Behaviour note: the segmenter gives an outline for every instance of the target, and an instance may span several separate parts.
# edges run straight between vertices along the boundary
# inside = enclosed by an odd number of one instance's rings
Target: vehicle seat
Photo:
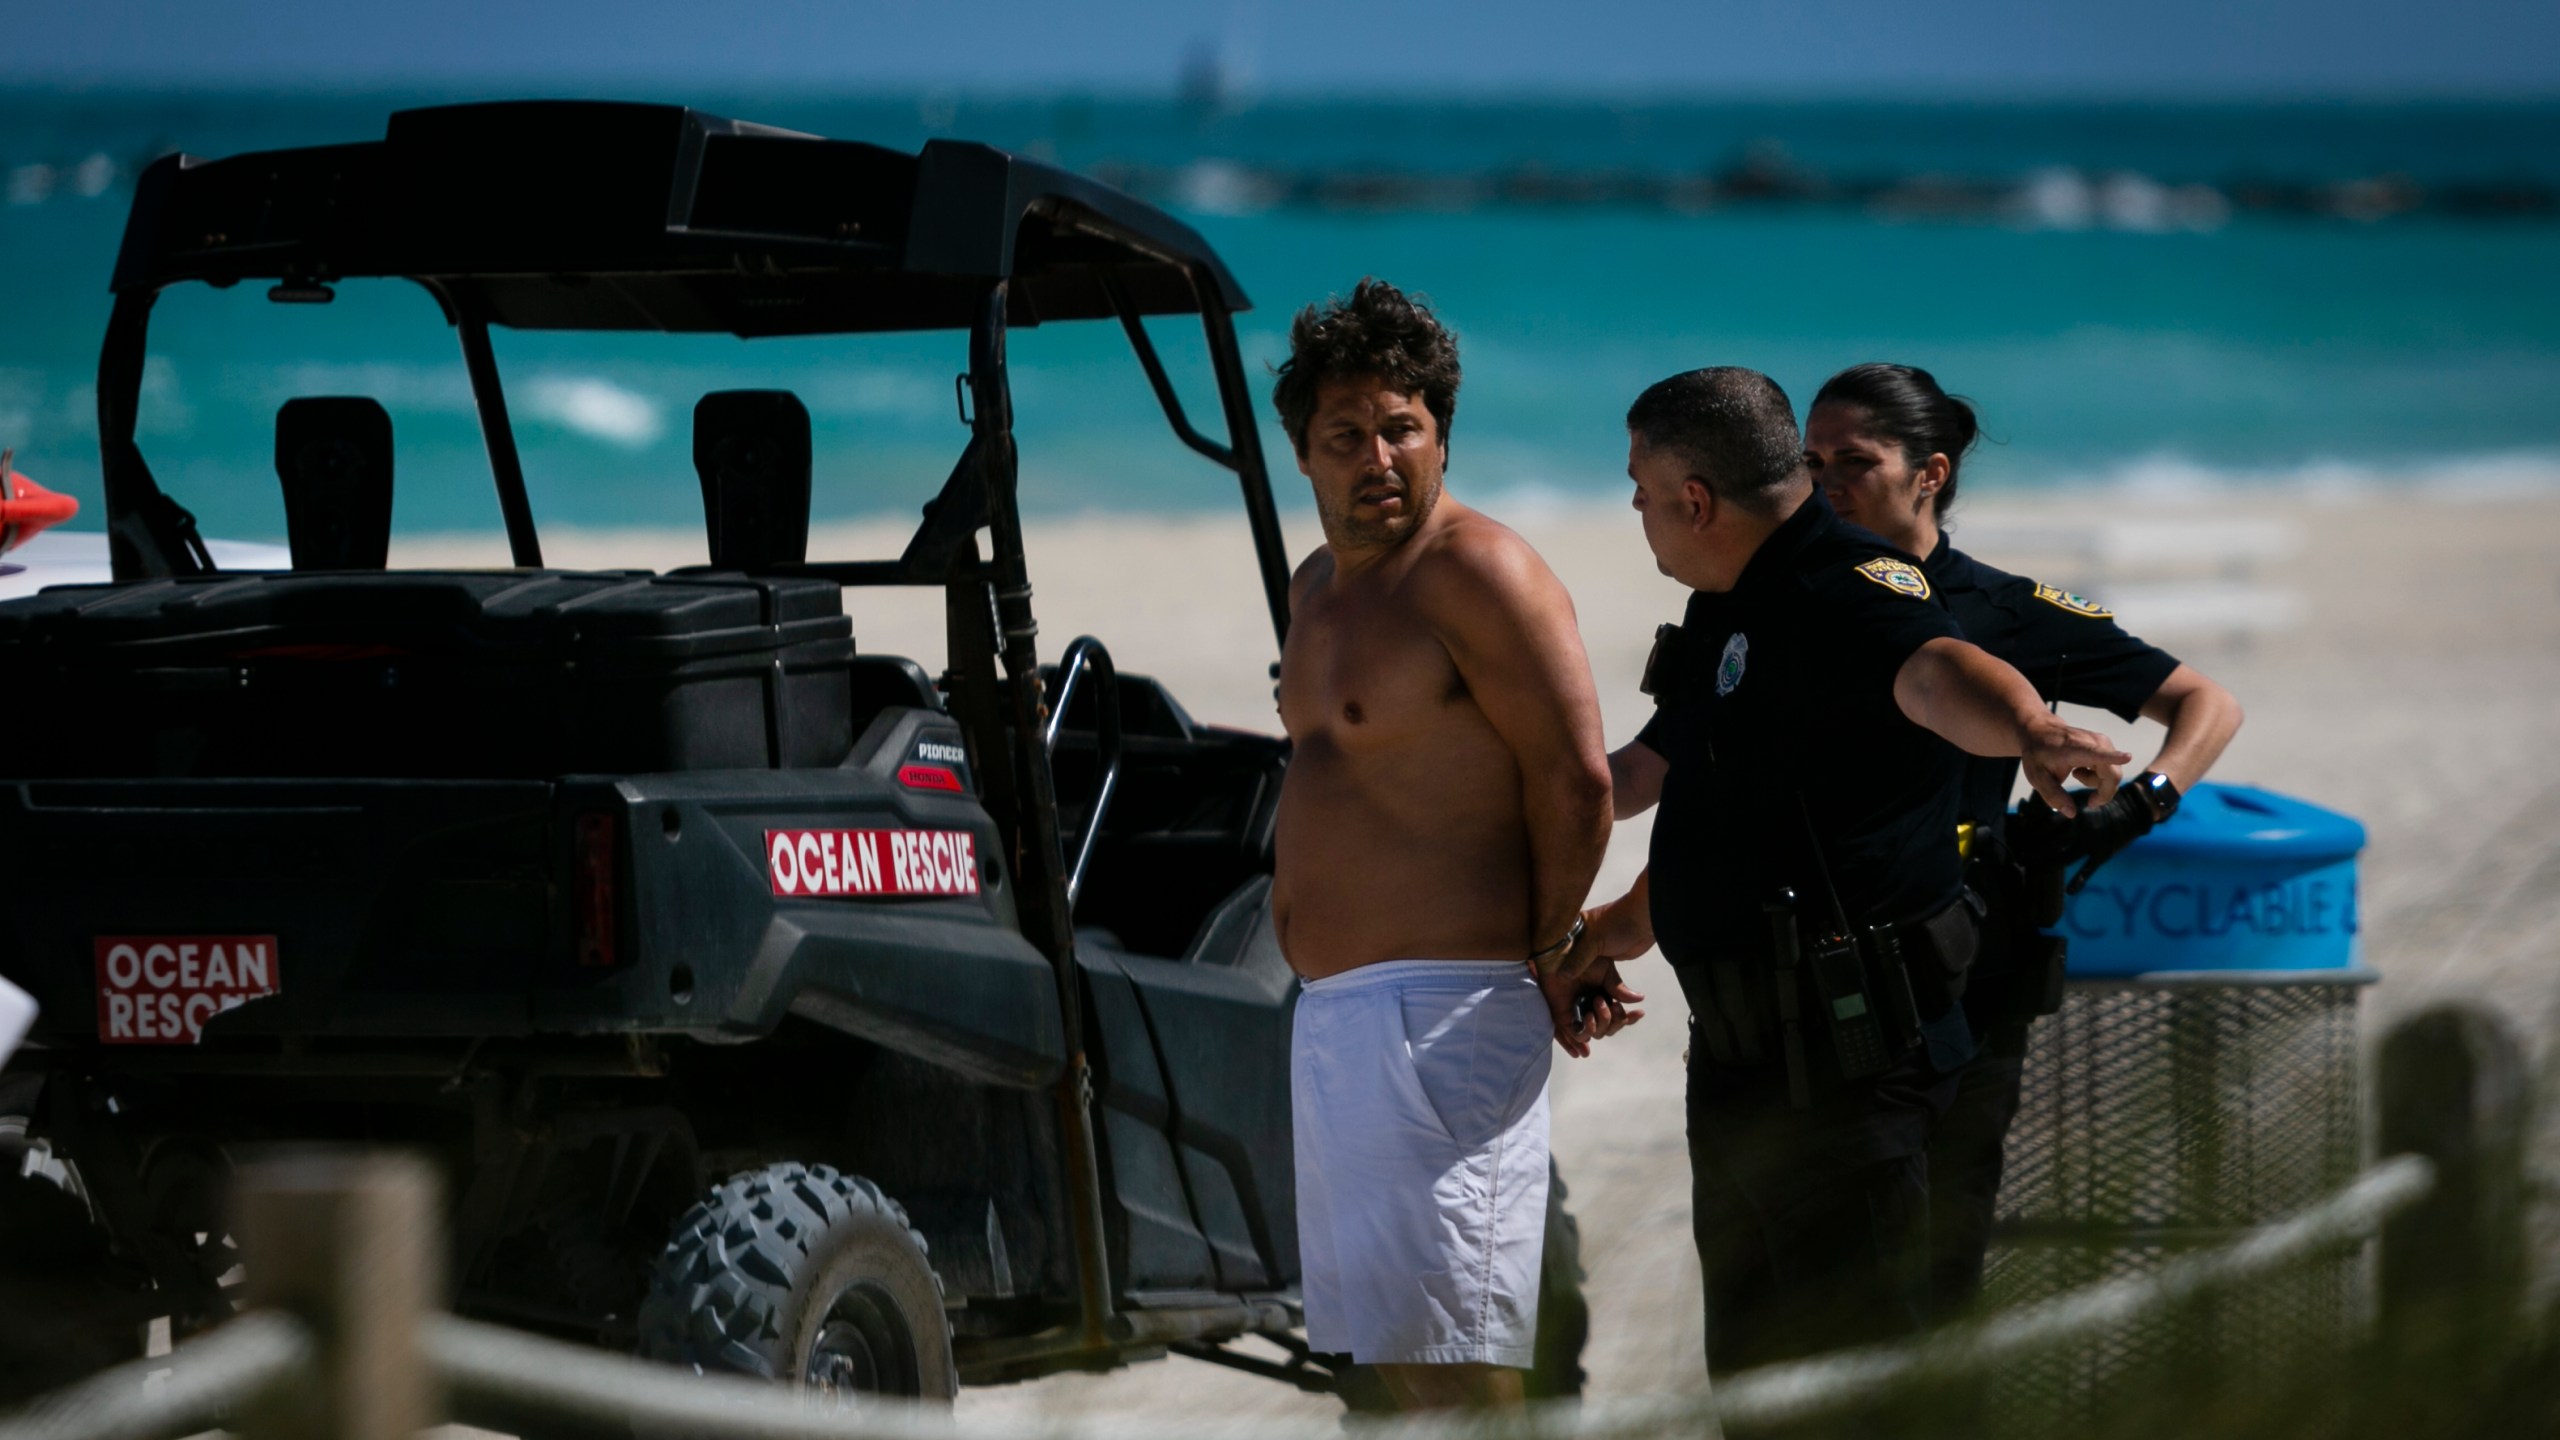
[[[292,565],[296,571],[381,570],[387,565],[393,492],[393,438],[390,418],[380,403],[368,397],[301,397],[289,400],[277,411],[275,464],[282,488]]]
[[[851,692],[851,733],[859,737],[879,713],[896,706],[940,711],[945,706],[930,677],[915,660],[895,655],[857,655],[850,660],[848,680]]]
[[[712,568],[751,571],[801,563],[806,557],[810,516],[812,454],[810,421],[805,407],[789,390],[738,390],[707,393],[695,406],[693,456],[703,490]]]

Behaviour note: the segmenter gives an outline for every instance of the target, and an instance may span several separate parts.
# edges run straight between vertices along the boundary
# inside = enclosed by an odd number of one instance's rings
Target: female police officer
[[[2079,820],[2076,851],[2102,857],[2163,820],[2217,759],[2241,722],[2241,708],[2223,686],[2122,630],[2108,611],[2065,591],[1987,566],[1954,547],[1944,533],[1944,516],[1956,496],[1962,460],[1977,437],[1976,416],[1963,400],[1947,395],[1927,370],[1872,362],[1841,371],[1821,387],[1806,418],[1806,466],[1837,512],[1916,558],[1969,640],[2017,667],[2045,699],[2104,708],[2129,721],[2138,715],[2166,725],[2166,738],[2147,771]],[[1970,1302],[1979,1289],[2008,1128],[2017,1111],[2028,1022],[2054,999],[2058,974],[2041,973],[2059,954],[2039,949],[2032,918],[2010,913],[2028,908],[2027,898],[2001,874],[2005,814],[2017,769],[2008,759],[1974,757],[1967,762],[1961,820],[1970,825],[1978,888],[1995,900],[1986,943],[1963,1001],[1982,1050],[1962,1074],[1955,1104],[1932,1132],[1929,1148],[1932,1305],[1943,1315]]]
[[[1626,897],[1590,911],[1567,965],[1606,993],[1617,961],[1660,942],[1693,1013],[1688,1112],[1696,1236],[1704,1274],[1709,1368],[1716,1373],[1915,1329],[1925,1313],[1925,1142],[1972,1050],[1954,994],[1976,942],[1954,839],[1964,752],[2021,757],[2036,789],[2070,812],[2063,784],[2075,775],[2111,793],[2123,755],[2101,736],[2064,726],[2013,668],[1963,640],[1916,563],[1837,518],[1810,482],[1787,397],[1760,373],[1724,367],[1679,374],[1647,390],[1628,413],[1636,507],[1659,568],[1693,590],[1682,626],[1666,628],[1647,682],[1659,708],[1640,738],[1612,756],[1615,809],[1622,818],[1661,802],[1646,874]]]

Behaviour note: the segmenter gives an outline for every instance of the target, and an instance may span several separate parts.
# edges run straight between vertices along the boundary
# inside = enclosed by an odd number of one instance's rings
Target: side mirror
[[[379,570],[387,566],[393,489],[393,437],[389,415],[377,401],[366,397],[302,397],[286,401],[277,414],[275,463],[282,486],[292,563],[296,570]]]
[[[804,406],[791,392],[772,389],[711,392],[698,401],[694,414],[694,460],[703,490],[712,567],[754,571],[806,560],[811,505],[812,449],[810,419]]]

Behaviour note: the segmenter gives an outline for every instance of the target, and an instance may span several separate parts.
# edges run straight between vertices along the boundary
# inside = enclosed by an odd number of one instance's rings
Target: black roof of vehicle
[[[989,566],[1028,627],[1004,333],[1046,321],[1117,320],[1180,442],[1238,476],[1275,635],[1286,636],[1288,566],[1232,317],[1251,303],[1206,241],[1179,220],[1107,186],[985,144],[932,140],[914,154],[739,122],[676,106],[594,101],[511,101],[396,111],[379,141],[257,152],[217,160],[164,156],[139,177],[111,284],[115,299],[98,365],[99,438],[113,572],[119,580],[212,573],[217,568],[187,509],[160,487],[135,439],[150,317],[160,290],[179,283],[273,282],[271,301],[327,301],[342,278],[406,278],[434,293],[459,337],[515,566],[541,567],[539,540],[490,339],[490,328],[703,332],[753,336],[966,329],[970,367],[958,379],[971,438],[900,559],[798,565],[846,584],[978,584]],[[1198,315],[1217,387],[1223,440],[1193,425],[1142,319],[1147,315]],[[996,554],[973,560],[976,531],[994,522]]]
[[[915,154],[729,120],[674,105],[535,100],[398,111],[380,141],[250,153],[218,160],[169,155],[143,174],[111,285],[119,295],[146,294],[176,282],[264,280],[300,288],[354,276],[422,280],[450,305],[465,290],[491,322],[519,328],[729,332],[740,336],[961,328],[972,325],[989,279],[1010,279],[1008,324],[1114,317],[1114,286],[1131,314],[1198,313],[1207,287],[1215,308],[1237,312],[1250,301],[1198,234],[1163,212],[1089,179],[983,144],[934,139]]]

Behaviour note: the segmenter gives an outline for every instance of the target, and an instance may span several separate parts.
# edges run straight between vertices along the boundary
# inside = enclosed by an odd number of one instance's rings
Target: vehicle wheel
[[[1579,1224],[1566,1207],[1567,1187],[1551,1158],[1546,1224],[1541,1266],[1541,1293],[1534,1368],[1526,1374],[1524,1390],[1531,1401],[1581,1397],[1586,1376],[1580,1359],[1588,1337],[1589,1311],[1581,1286],[1587,1277],[1581,1265]],[[1353,1414],[1392,1414],[1398,1407],[1371,1365],[1346,1364],[1337,1369],[1337,1394]]]
[[[642,1355],[679,1364],[760,1376],[818,1392],[850,1407],[865,1393],[948,1401],[956,1393],[956,1372],[940,1282],[928,1262],[926,1244],[899,1207],[870,1182],[821,1165],[782,1163],[735,1175],[686,1212],[656,1263],[639,1319]]]
[[[228,1230],[227,1202],[233,1166],[219,1145],[200,1137],[173,1136],[150,1147],[140,1171],[152,1232],[188,1257],[191,1273],[181,1279],[188,1293],[202,1297],[196,1307],[170,1315],[170,1340],[179,1344],[233,1316],[244,1280],[236,1246]]]
[[[44,1174],[18,1174],[14,1163],[0,1178],[0,1408],[8,1408],[144,1353],[138,1281],[113,1263],[105,1233],[93,1224],[86,1202]],[[18,1117],[0,1117],[0,1144],[9,1144],[13,1163],[23,1158],[25,1125]]]

